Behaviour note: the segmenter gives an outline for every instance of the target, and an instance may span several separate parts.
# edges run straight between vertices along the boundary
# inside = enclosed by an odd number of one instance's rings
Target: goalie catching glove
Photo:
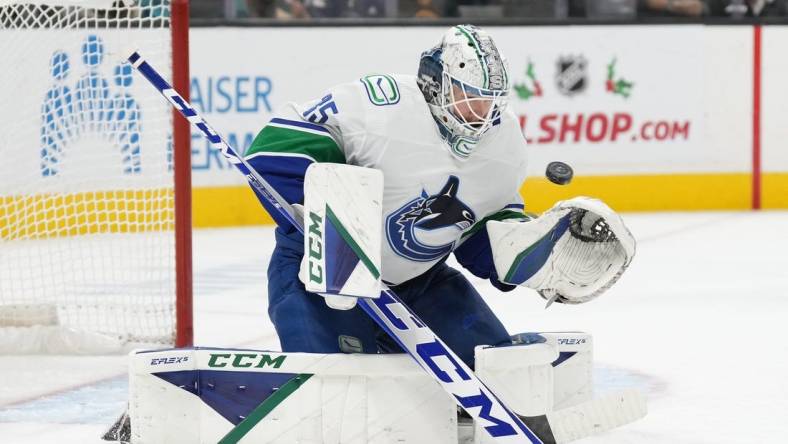
[[[550,304],[555,301],[563,303],[576,304],[587,302],[597,297],[615,283],[630,263],[635,253],[635,240],[619,215],[600,200],[584,197],[579,197],[559,202],[539,217],[528,221],[489,221],[486,225],[489,235],[495,268],[501,281],[534,289]]]

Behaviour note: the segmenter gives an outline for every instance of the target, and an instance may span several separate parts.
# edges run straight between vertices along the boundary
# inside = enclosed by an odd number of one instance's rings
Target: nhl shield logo
[[[581,55],[577,56],[570,56],[560,57],[557,63],[556,83],[558,88],[561,93],[568,96],[572,96],[585,90],[587,83],[587,60]]]

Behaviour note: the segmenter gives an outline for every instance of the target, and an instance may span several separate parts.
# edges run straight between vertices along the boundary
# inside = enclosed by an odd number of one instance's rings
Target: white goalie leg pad
[[[525,333],[513,336],[514,345],[502,347],[477,347],[475,351],[477,375],[520,415],[537,416],[545,414],[557,443],[564,443],[601,433],[632,422],[645,416],[647,412],[645,396],[635,389],[611,393],[599,398],[593,398],[593,359],[591,335],[580,332],[552,332],[548,333]],[[473,444],[490,444],[494,442],[476,426],[473,436]]]
[[[227,437],[229,442],[289,444],[300,442],[331,444],[419,444],[423,443],[456,444],[458,440],[455,402],[406,355],[316,354],[227,349],[198,349],[135,352],[131,356],[130,411],[133,443],[215,443]]]
[[[304,181],[304,256],[299,276],[307,291],[324,295],[333,308],[348,309],[355,305],[355,299],[342,296],[378,298],[381,290],[380,273],[382,238],[382,209],[383,175],[377,170],[349,165],[326,163],[314,163],[308,167]]]
[[[176,385],[154,375],[160,372],[191,372],[196,370],[196,358],[194,350],[164,350],[155,352],[136,351],[129,354],[129,417],[133,425],[131,429],[131,442],[136,444],[161,442],[184,443],[188,442],[199,443],[203,442],[202,407],[201,403],[195,401],[196,396],[187,389],[196,389],[197,381],[191,386],[184,384]]]
[[[584,303],[600,295],[616,281],[629,265],[635,253],[635,240],[619,215],[598,199],[578,197],[557,204],[538,218],[524,222],[502,221],[489,221],[486,225],[490,240],[496,271],[503,282],[524,286],[537,290],[546,300],[567,303]]]
[[[551,364],[560,356],[555,345],[546,343],[515,345],[500,347],[479,346],[475,348],[475,373],[493,392],[500,396],[503,402],[520,415],[531,416],[539,415],[551,410],[554,402],[553,371]],[[476,424],[474,434],[474,444],[488,444],[496,442]]]
[[[559,357],[552,363],[554,378],[554,397],[553,410],[561,410],[593,399],[593,344],[592,335],[580,332],[551,332],[539,334],[558,349]]]

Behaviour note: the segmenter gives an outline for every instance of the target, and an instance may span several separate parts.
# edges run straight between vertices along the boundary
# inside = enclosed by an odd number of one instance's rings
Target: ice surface
[[[783,443],[788,432],[785,415],[788,410],[788,326],[788,212],[716,212],[696,213],[626,214],[625,219],[639,243],[635,261],[619,283],[601,298],[583,306],[552,305],[547,311],[541,298],[524,288],[501,294],[485,282],[471,278],[512,334],[524,331],[582,330],[593,334],[595,343],[595,385],[599,392],[637,386],[649,395],[649,414],[645,419],[611,432],[578,442],[589,444],[662,443]],[[123,357],[37,357],[1,356],[0,361],[0,443],[100,443],[100,435],[124,408],[126,383]],[[278,349],[278,342],[266,313],[266,268],[273,241],[270,228],[201,230],[194,233],[195,339],[198,345]]]

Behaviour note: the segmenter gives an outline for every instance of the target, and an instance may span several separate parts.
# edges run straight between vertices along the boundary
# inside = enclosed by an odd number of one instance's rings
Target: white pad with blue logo
[[[455,401],[405,354],[388,355],[288,353],[256,350],[196,347],[198,348],[139,351],[130,354],[129,410],[131,442],[136,444],[247,443],[287,444],[296,443],[335,444],[490,444],[512,441],[493,439],[479,429],[490,424],[458,421]],[[520,414],[547,416],[557,443],[564,443],[608,430],[641,418],[647,413],[643,394],[621,392],[607,398],[591,399],[592,356],[590,334],[576,333],[528,333],[516,335],[512,346],[475,348],[476,372]]]
[[[406,354],[381,355],[288,353],[240,349],[193,348],[134,352],[130,357],[130,398],[131,442],[138,444],[250,443],[281,444],[305,443],[328,444],[458,444],[456,403]]]
[[[600,200],[584,197],[578,197],[559,202],[538,218],[524,222],[490,221],[486,224],[490,240],[495,267],[501,281],[534,289],[551,303],[555,301],[574,304],[586,302],[598,296],[610,287],[621,275],[629,265],[635,253],[635,239],[624,224],[621,217]]]
[[[355,305],[355,297],[378,298],[381,290],[380,269],[381,265],[383,174],[377,170],[344,164],[314,163],[306,171],[304,186],[304,255],[299,276],[307,291],[323,295],[331,308],[348,309]]]

